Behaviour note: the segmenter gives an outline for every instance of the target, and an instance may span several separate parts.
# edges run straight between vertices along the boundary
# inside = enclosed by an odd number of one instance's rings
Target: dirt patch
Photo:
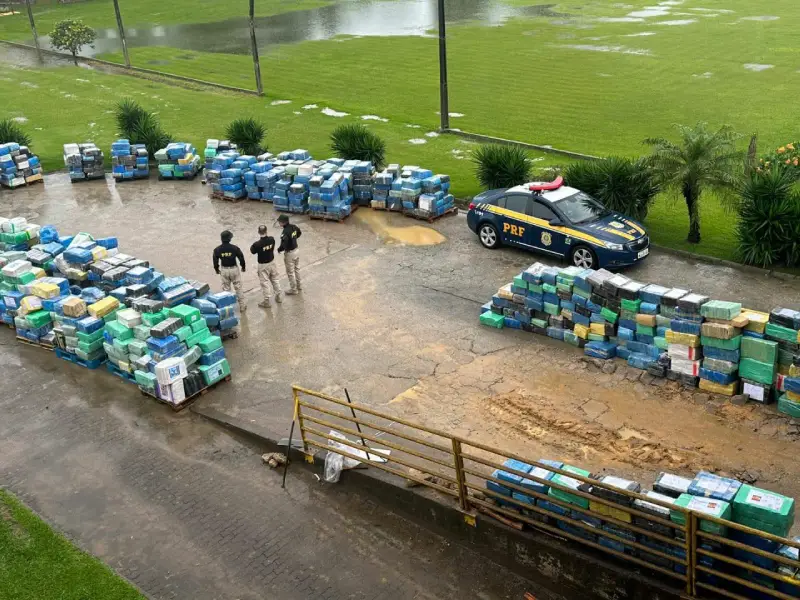
[[[440,244],[446,241],[446,237],[432,228],[418,225],[406,226],[396,226],[389,223],[394,217],[383,212],[378,212],[370,210],[362,210],[355,213],[356,218],[367,225],[385,242],[392,242],[415,246],[427,246]]]

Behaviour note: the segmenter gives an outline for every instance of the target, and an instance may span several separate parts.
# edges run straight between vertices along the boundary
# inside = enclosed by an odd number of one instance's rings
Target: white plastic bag
[[[344,456],[341,455],[334,452],[328,451],[325,459],[324,468],[324,480],[329,483],[335,483],[339,481],[344,465]]]

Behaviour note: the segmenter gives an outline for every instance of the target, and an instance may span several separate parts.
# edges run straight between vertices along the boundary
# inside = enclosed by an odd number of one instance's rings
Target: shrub
[[[757,169],[766,170],[778,165],[791,169],[800,173],[800,142],[794,142],[783,145],[777,148],[772,152],[762,157],[757,164]]]
[[[0,144],[11,142],[15,142],[21,145],[30,146],[31,142],[30,136],[26,132],[25,133],[19,124],[11,118],[8,118],[0,120]]]
[[[599,200],[608,208],[641,221],[645,219],[649,208],[659,190],[652,172],[644,161],[620,157],[610,157],[604,160],[575,162],[567,167],[564,177],[567,184],[583,191]]]
[[[59,50],[68,51],[72,54],[74,63],[77,67],[77,55],[83,46],[88,45],[92,46],[96,36],[95,30],[85,25],[81,20],[66,19],[56,23],[52,32],[50,32],[50,42],[53,47]]]
[[[738,206],[739,220],[737,227],[738,255],[742,262],[762,267],[768,267],[778,263],[794,266],[800,262],[800,197],[794,189],[796,176],[791,169],[784,166],[752,171],[741,185]]]
[[[477,179],[483,187],[489,189],[506,188],[525,183],[530,181],[531,165],[527,152],[519,146],[499,144],[486,144],[478,147],[471,153],[471,158],[475,165]]]
[[[165,147],[172,137],[164,131],[157,117],[142,107],[134,99],[126,98],[117,103],[115,118],[120,134],[134,144],[144,144],[151,156],[160,149]]]
[[[362,124],[349,124],[336,127],[331,134],[331,148],[338,158],[349,160],[371,161],[377,169],[381,169],[385,164],[385,155],[386,145],[383,139]]]
[[[233,143],[235,143],[242,154],[252,155],[256,156],[262,153],[266,150],[266,146],[263,142],[266,132],[266,127],[261,123],[252,118],[240,118],[233,121],[227,126],[226,133],[226,137]]]

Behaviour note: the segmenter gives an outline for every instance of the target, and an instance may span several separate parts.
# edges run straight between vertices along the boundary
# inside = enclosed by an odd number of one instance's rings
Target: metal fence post
[[[114,7],[118,29],[120,36],[124,58],[126,67],[130,68],[131,65],[129,57],[126,39],[121,12],[119,7],[118,0],[113,0]]]
[[[452,438],[452,446],[456,478],[458,486],[459,502],[461,510],[465,512],[469,511],[468,492],[465,483],[465,477],[462,453],[461,452],[461,441],[455,438]]]
[[[44,62],[41,50],[35,23],[30,0],[25,0],[28,15],[31,28],[33,35],[39,61],[42,65]]]
[[[263,95],[263,89],[260,66],[256,35],[254,19],[255,7],[255,0],[249,0],[249,21],[251,41],[251,49],[254,67],[257,90],[258,95]]]
[[[697,538],[696,534],[698,523],[695,513],[692,510],[688,515],[686,532],[687,540],[687,590],[687,594],[693,597],[696,596],[697,562]]]
[[[438,0],[439,49],[440,90],[440,103],[441,129],[445,130],[449,129],[449,108],[447,62],[446,37],[445,8],[445,0]]]

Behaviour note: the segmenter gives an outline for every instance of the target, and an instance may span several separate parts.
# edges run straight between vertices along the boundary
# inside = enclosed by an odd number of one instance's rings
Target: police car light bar
[[[534,191],[543,191],[554,190],[560,188],[563,184],[563,178],[560,176],[551,182],[537,182],[529,184],[529,190]]]

